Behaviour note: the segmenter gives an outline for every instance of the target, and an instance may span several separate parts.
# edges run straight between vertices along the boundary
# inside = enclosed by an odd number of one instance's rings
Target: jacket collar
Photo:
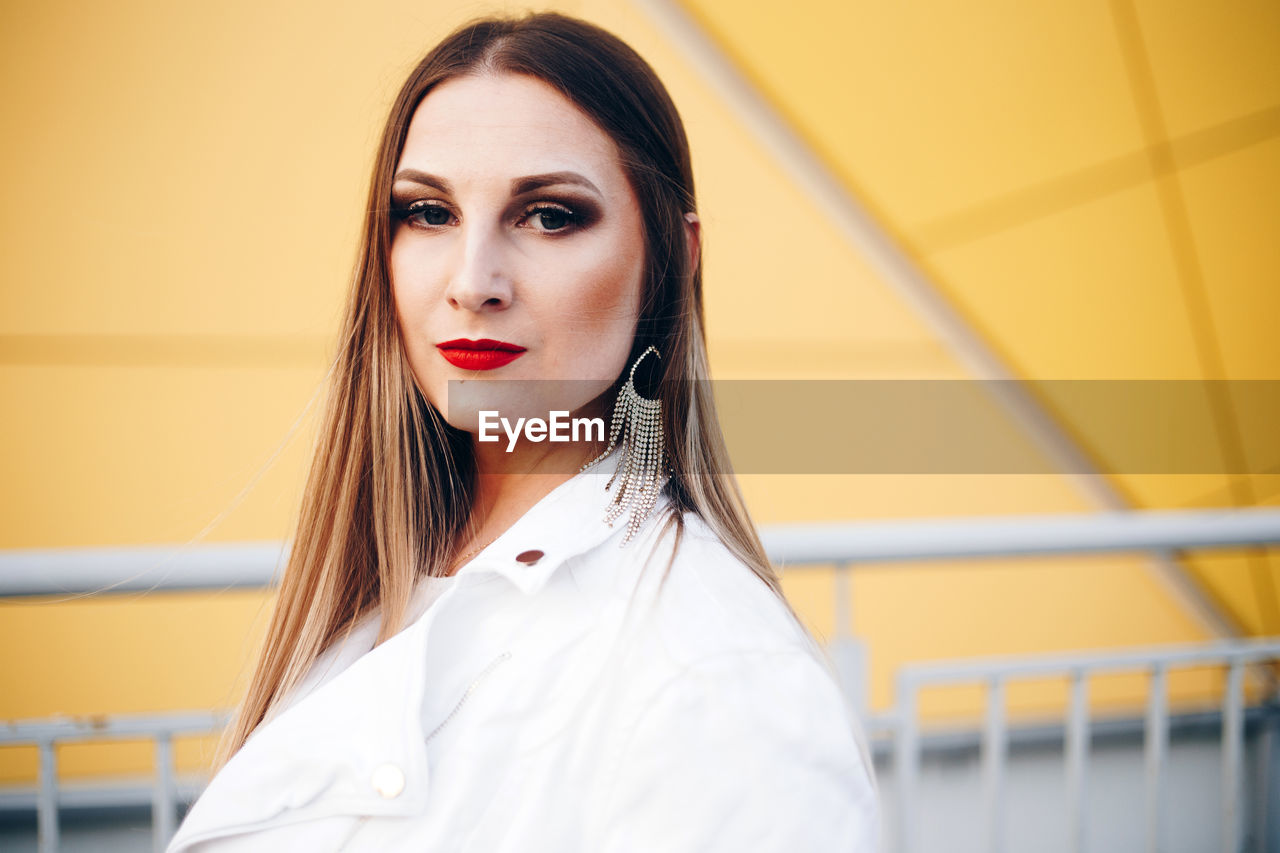
[[[361,657],[341,675],[259,726],[221,769],[192,806],[167,849],[171,853],[181,853],[194,844],[254,828],[291,823],[337,813],[390,816],[412,814],[426,804],[429,772],[417,717],[425,684],[416,664],[430,619],[422,619]],[[382,797],[374,784],[379,767],[391,765],[409,781],[402,793],[392,798]]]
[[[393,816],[419,813],[426,802],[429,772],[419,716],[424,687],[420,653],[434,613],[430,612],[350,665],[341,678],[330,681],[260,726],[220,771],[185,818],[168,850],[178,852],[196,843],[257,826],[277,825],[334,813]],[[543,497],[524,516],[457,573],[459,582],[469,575],[500,574],[526,594],[536,594],[566,561],[615,538],[620,543],[628,520],[624,515],[611,525],[603,519],[619,485],[604,489],[620,460],[619,448],[591,468],[578,473]],[[394,764],[409,781],[403,792],[390,800],[380,796],[369,781],[382,764]],[[657,514],[670,500],[660,491],[653,513]],[[532,563],[528,551],[542,552]]]
[[[630,517],[626,513],[608,524],[605,516],[619,488],[617,481],[606,491],[606,486],[621,462],[621,446],[612,449],[607,456],[585,471],[577,473],[543,497],[514,524],[456,573],[460,576],[488,573],[501,575],[526,594],[536,594],[567,560],[591,550],[615,534],[619,544]],[[659,495],[649,517],[657,516],[670,501],[663,490],[669,478],[664,474],[659,480]]]

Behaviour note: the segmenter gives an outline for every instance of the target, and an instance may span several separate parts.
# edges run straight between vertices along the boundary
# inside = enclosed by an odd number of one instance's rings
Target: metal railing
[[[1220,850],[1237,851],[1240,844],[1240,813],[1245,706],[1243,685],[1247,665],[1280,660],[1280,640],[1273,639],[1229,642],[1177,648],[1153,648],[1112,653],[911,665],[900,668],[895,682],[896,716],[894,763],[897,808],[894,823],[895,849],[903,853],[915,851],[915,805],[921,730],[917,709],[919,693],[927,687],[977,685],[986,690],[986,708],[980,738],[985,848],[992,853],[1004,853],[1004,835],[1008,733],[1007,688],[1014,681],[1066,676],[1069,682],[1064,751],[1069,849],[1081,853],[1086,850],[1086,810],[1090,729],[1089,680],[1097,675],[1128,672],[1146,674],[1149,678],[1144,723],[1145,851],[1164,850],[1165,775],[1169,730],[1168,675],[1174,669],[1219,665],[1228,669],[1221,706],[1222,774]]]
[[[885,733],[893,744],[897,816],[893,823],[896,849],[912,853],[914,789],[922,742],[915,704],[920,688],[967,680],[988,686],[988,709],[981,735],[990,850],[1000,852],[1004,777],[1009,728],[1004,699],[1009,681],[1034,675],[1065,674],[1072,679],[1066,739],[1068,808],[1074,830],[1072,850],[1083,850],[1084,800],[1088,762],[1088,679],[1092,673],[1123,668],[1152,672],[1154,681],[1147,710],[1148,850],[1156,850],[1162,812],[1161,788],[1168,720],[1166,678],[1170,667],[1217,661],[1229,667],[1223,710],[1224,759],[1223,850],[1236,838],[1241,753],[1244,667],[1250,663],[1280,657],[1280,642],[1237,642],[1185,649],[1154,649],[1105,655],[904,666],[897,674],[897,707],[888,713],[868,713],[865,652],[853,629],[851,607],[851,572],[856,564],[916,560],[1230,547],[1280,543],[1280,510],[1242,510],[1111,512],[1080,516],[1051,516],[775,526],[761,530],[771,560],[789,570],[812,566],[834,566],[835,631],[829,646],[844,685],[869,731]],[[280,542],[176,548],[75,549],[0,553],[0,597],[135,591],[269,586],[284,556]],[[0,734],[0,746],[35,745],[40,751],[36,804],[40,853],[57,850],[60,792],[54,746],[69,741],[148,738],[155,742],[156,777],[151,796],[154,849],[162,851],[173,831],[180,786],[175,784],[172,745],[174,736],[212,733],[226,723],[224,714],[202,712],[71,720],[41,720],[10,723]]]
[[[179,736],[209,734],[219,731],[227,722],[227,715],[213,712],[181,712],[135,715],[55,718],[7,723],[0,731],[0,746],[35,746],[38,750],[38,781],[35,799],[39,853],[52,853],[58,850],[60,836],[58,812],[61,796],[57,763],[56,745],[66,743],[146,739],[154,744],[155,773],[151,793],[153,850],[162,853],[176,830],[176,819],[180,793],[176,777],[173,753],[173,739]],[[119,793],[109,788],[96,790],[100,794]]]
[[[1229,667],[1222,709],[1223,789],[1221,800],[1221,850],[1239,850],[1239,815],[1244,706],[1242,686],[1247,664],[1280,659],[1280,640],[1236,641],[1189,648],[1143,649],[1112,653],[904,665],[895,674],[895,707],[878,715],[869,712],[866,654],[854,631],[851,607],[851,574],[860,563],[1145,551],[1166,553],[1177,550],[1280,544],[1280,511],[1262,508],[1222,510],[1108,512],[1083,515],[886,522],[877,524],[802,524],[778,526],[762,531],[762,539],[776,563],[833,566],[834,634],[828,646],[846,689],[868,731],[890,739],[896,803],[889,825],[891,846],[898,853],[915,853],[916,780],[922,749],[917,708],[918,691],[929,685],[974,683],[987,687],[986,713],[979,733],[986,851],[1004,853],[1004,786],[1010,728],[1005,691],[1011,680],[1062,675],[1071,678],[1064,748],[1070,850],[1082,853],[1087,849],[1085,809],[1089,752],[1088,680],[1092,674],[1122,670],[1152,673],[1147,708],[1143,721],[1146,800],[1144,818],[1147,853],[1166,849],[1162,837],[1169,714],[1167,678],[1170,669],[1217,662]]]
[[[1128,552],[1161,552],[1280,544],[1280,510],[1265,508],[1222,510],[1169,510],[931,520],[904,520],[870,523],[807,523],[769,526],[760,535],[773,563],[790,568],[833,566],[833,633],[828,647],[853,705],[871,729],[889,729],[895,725],[891,716],[870,714],[866,651],[857,636],[850,607],[852,574],[859,564]]]

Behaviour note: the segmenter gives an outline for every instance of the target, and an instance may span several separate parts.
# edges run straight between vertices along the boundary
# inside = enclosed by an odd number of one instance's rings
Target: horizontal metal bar
[[[783,563],[874,562],[941,559],[1225,547],[1280,543],[1280,511],[1270,507],[1226,510],[1162,510],[1102,512],[1087,514],[968,518],[922,521],[908,520],[867,523],[807,523],[762,527],[761,538],[772,560]]]
[[[59,787],[58,803],[60,814],[85,811],[144,809],[149,811],[153,804],[155,777],[134,775],[62,780]],[[0,814],[8,815],[34,812],[37,808],[38,790],[33,784],[0,784]],[[208,773],[186,773],[175,776],[175,803],[186,804],[192,802],[209,783]]]
[[[921,759],[980,761],[981,720],[975,719],[973,723],[942,728],[927,726],[917,731]],[[1090,719],[1089,748],[1096,750],[1125,745],[1141,749],[1146,735],[1145,720],[1140,709],[1131,714]],[[1066,748],[1067,731],[1060,717],[1029,722],[1010,722],[1007,737],[1009,751],[1030,750],[1061,750]],[[1221,738],[1222,722],[1220,709],[1168,713],[1168,729],[1171,740],[1200,740],[1217,742]],[[1245,711],[1245,728],[1251,734],[1260,726],[1280,724],[1280,706],[1249,707]],[[890,761],[894,746],[894,730],[886,728],[869,738],[872,752],[877,761]]]
[[[67,742],[101,740],[134,740],[153,739],[160,735],[178,736],[215,732],[223,728],[230,719],[230,712],[194,711],[132,715],[97,715],[70,717],[55,717],[27,720],[18,720],[0,724],[0,745],[7,746],[27,745],[47,741]]]
[[[1014,656],[902,665],[899,677],[918,687],[927,684],[946,684],[979,681],[995,676],[1030,678],[1068,674],[1077,670],[1085,670],[1091,673],[1145,669],[1157,664],[1174,668],[1201,665],[1251,663],[1280,658],[1280,638],[1267,637],[1217,643],[1128,649],[1120,652],[1102,652],[1090,655]]]
[[[822,564],[962,559],[1037,555],[1233,547],[1280,544],[1280,509],[1247,508],[1234,510],[1130,511],[1067,515],[1038,515],[928,520],[773,525],[761,528],[761,536],[772,561],[789,569]],[[266,542],[173,547],[153,546],[43,550],[0,551],[0,597],[94,593],[270,587],[287,558],[288,543]]]
[[[0,552],[0,597],[47,595],[71,595],[88,593],[241,588],[262,588],[270,585],[278,566],[284,566],[285,548],[280,542],[206,544],[185,547],[141,546],[36,550],[12,550]]]

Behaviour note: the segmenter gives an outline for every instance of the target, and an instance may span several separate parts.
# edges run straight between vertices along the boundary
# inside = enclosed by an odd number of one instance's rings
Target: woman
[[[547,13],[476,21],[447,36],[414,70],[392,107],[375,164],[361,253],[333,384],[296,533],[261,658],[223,749],[228,758],[184,820],[169,851],[327,850],[502,851],[871,851],[877,844],[877,814],[870,765],[828,666],[784,598],[732,478],[708,390],[701,298],[700,239],[687,141],[676,109],[650,67],[618,38],[575,18]],[[614,429],[562,443],[508,425],[556,411],[600,419]],[[493,441],[486,411],[508,423]]]

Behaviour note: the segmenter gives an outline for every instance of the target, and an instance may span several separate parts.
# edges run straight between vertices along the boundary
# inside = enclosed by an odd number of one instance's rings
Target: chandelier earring
[[[637,368],[649,352],[661,359],[660,352],[651,345],[633,363],[625,383],[618,394],[612,416],[608,446],[599,456],[582,466],[581,472],[607,457],[620,440],[622,446],[617,468],[605,486],[606,492],[618,481],[619,487],[603,519],[611,526],[623,513],[630,511],[626,532],[620,544],[626,545],[640,528],[656,503],[661,485],[659,479],[665,468],[664,438],[661,414],[661,400],[641,397],[635,388],[634,379]]]

